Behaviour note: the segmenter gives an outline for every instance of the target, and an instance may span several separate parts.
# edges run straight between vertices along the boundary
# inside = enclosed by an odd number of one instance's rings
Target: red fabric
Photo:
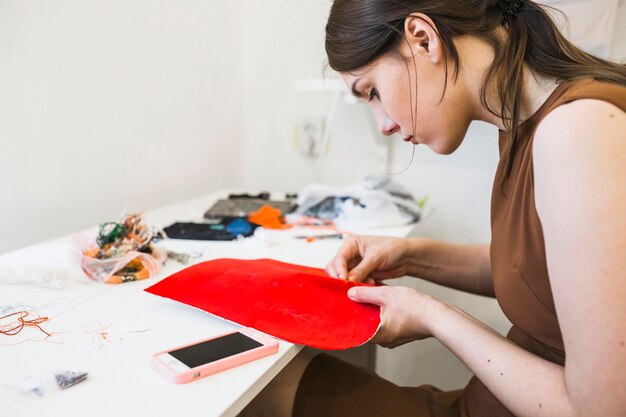
[[[181,271],[146,289],[150,293],[175,300],[201,309],[212,314],[247,327],[251,327],[290,342],[327,350],[346,349],[363,344],[373,337],[380,324],[379,306],[357,303],[350,300],[346,294],[348,289],[359,284],[331,278],[321,269],[289,264],[267,259],[254,260],[219,259],[198,264]]]

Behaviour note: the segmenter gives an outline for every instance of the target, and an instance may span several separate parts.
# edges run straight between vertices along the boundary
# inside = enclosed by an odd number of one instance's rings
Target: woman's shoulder
[[[600,147],[606,144],[601,138],[606,136],[621,139],[622,145],[626,147],[626,86],[603,85],[607,83],[594,82],[580,87],[570,94],[570,99],[550,110],[537,125],[533,143],[534,153],[552,148],[559,152],[574,151],[585,144]]]
[[[548,196],[563,183],[571,180],[584,182],[591,181],[599,184],[606,180],[605,175],[626,177],[626,87],[593,81],[580,85],[574,86],[568,95],[569,99],[549,111],[538,124],[533,140],[532,154],[537,200],[542,200],[539,194],[548,193],[543,196]],[[610,172],[603,168],[614,167]],[[549,196],[545,201],[552,201]]]
[[[555,96],[549,106],[549,111],[544,114],[547,115],[552,113],[566,104],[581,100],[596,100],[609,103],[619,108],[623,111],[626,111],[626,84],[622,84],[587,78],[583,79],[563,82],[557,89]]]
[[[534,136],[533,147],[539,146],[546,141],[548,145],[563,146],[579,138],[586,140],[598,135],[603,131],[619,127],[610,122],[626,118],[626,85],[612,83],[590,79],[584,79],[564,83],[558,87],[556,97],[552,97],[551,102],[537,125]],[[621,132],[622,136],[626,136],[626,132]],[[586,136],[591,133],[591,137]]]
[[[594,124],[593,116],[609,109],[616,108],[626,113],[626,85],[602,81],[588,78],[575,80],[569,80],[560,83],[542,105],[539,110],[524,123],[531,142],[535,142],[545,136],[554,136],[563,137],[563,127],[569,126],[572,120]]]

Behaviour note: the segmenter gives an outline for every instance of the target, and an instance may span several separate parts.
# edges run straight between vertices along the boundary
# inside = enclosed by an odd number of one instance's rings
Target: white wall
[[[102,221],[117,219],[124,209],[143,210],[240,183],[241,67],[240,1],[223,2],[160,0],[1,0],[0,5],[0,252],[96,225]]]
[[[244,150],[243,159],[243,185],[255,189],[273,188],[296,192],[315,180],[316,159],[299,156],[294,145],[294,127],[296,123],[308,119],[324,119],[330,103],[330,95],[325,92],[296,91],[293,84],[298,80],[323,77],[325,54],[323,46],[325,20],[328,14],[330,2],[323,0],[305,0],[293,1],[269,0],[261,2],[254,0],[243,0],[243,86],[244,90],[243,135]],[[360,180],[375,167],[375,171],[383,174],[384,166],[380,164],[376,146],[364,112],[355,118],[354,113],[359,108],[339,106],[333,128],[333,139],[321,181],[337,184]]]
[[[610,52],[610,57],[615,60],[622,63],[626,63],[626,0],[619,0],[616,15],[616,20]]]

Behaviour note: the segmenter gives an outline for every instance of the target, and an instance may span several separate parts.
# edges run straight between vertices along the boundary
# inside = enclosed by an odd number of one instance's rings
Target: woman
[[[492,245],[466,247],[427,240],[362,237],[349,238],[326,269],[330,276],[358,281],[378,280],[409,275],[470,292],[496,297],[513,326],[506,339],[454,307],[409,288],[389,286],[353,288],[348,295],[353,301],[380,305],[382,325],[373,341],[388,347],[434,336],[457,355],[476,375],[464,390],[444,393],[432,387],[400,388],[371,373],[325,355],[304,354],[294,360],[245,410],[243,415],[348,416],[626,416],[626,145],[626,67],[588,55],[564,39],[543,7],[531,1],[457,0],[335,0],[326,29],[326,45],[330,66],[340,73],[354,94],[368,102],[384,134],[399,133],[405,141],[429,146],[436,153],[449,154],[459,147],[472,120],[483,120],[499,127],[501,157],[492,192]]]

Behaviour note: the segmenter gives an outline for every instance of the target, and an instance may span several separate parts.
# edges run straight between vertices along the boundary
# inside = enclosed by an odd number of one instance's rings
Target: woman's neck
[[[472,113],[474,119],[483,121],[495,125],[501,130],[506,130],[503,118],[490,112],[481,100],[481,92],[486,74],[494,59],[494,53],[490,45],[484,41],[475,37],[466,36],[457,38],[455,42],[458,50],[461,64],[459,79],[467,90],[467,97],[471,97],[469,105],[474,109]],[[543,78],[536,75],[525,65],[520,112],[520,123],[527,119],[535,113],[547,99],[557,86],[556,80]],[[486,100],[489,107],[497,112],[500,110],[500,99],[495,85],[491,83],[486,93]]]
[[[524,66],[524,80],[523,95],[521,105],[520,123],[526,120],[539,110],[539,109],[548,98],[554,91],[558,85],[556,80],[543,78],[535,74],[526,66]]]

